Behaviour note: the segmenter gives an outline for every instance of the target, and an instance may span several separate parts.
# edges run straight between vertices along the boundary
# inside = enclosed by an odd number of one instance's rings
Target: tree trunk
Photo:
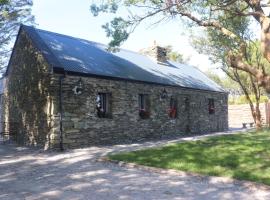
[[[265,58],[270,62],[270,34],[269,30],[270,24],[270,19],[268,17],[264,17],[260,22],[261,28],[261,48]]]
[[[257,102],[255,108],[254,105],[250,100],[249,103],[253,119],[255,124],[256,130],[256,131],[260,131],[262,128],[262,123],[261,114],[259,106],[259,102],[258,104]]]
[[[242,89],[247,100],[248,100],[251,111],[252,116],[256,127],[257,132],[258,131],[262,129],[262,123],[261,114],[259,106],[260,102],[260,90],[258,86],[258,89],[254,81],[252,75],[250,75],[250,79],[252,84],[253,92],[255,96],[256,101],[256,105],[254,107],[254,104],[251,99],[249,95],[249,93],[246,86],[243,84],[237,71],[238,70],[235,70],[233,71],[235,80],[236,80]]]
[[[254,116],[255,116],[254,120],[255,119],[256,130],[259,131],[262,129],[262,122],[260,108],[260,101],[261,93],[259,85],[258,87],[258,82],[255,80],[254,79],[252,75],[250,74],[251,85],[252,85],[254,95],[255,95],[256,104],[255,105],[255,111]]]
[[[255,113],[255,120],[256,130],[259,131],[262,129],[262,123],[261,114],[259,106],[259,105],[258,101],[256,104]]]
[[[257,82],[259,86],[264,88],[267,93],[270,93],[270,75],[266,73],[265,72],[265,71],[261,69],[257,69],[256,67],[250,65],[246,62],[245,61],[244,57],[241,53],[236,55],[232,54],[229,54],[228,58],[228,62],[233,69],[236,69],[247,72],[248,73],[255,77]],[[269,36],[270,38],[270,35]]]

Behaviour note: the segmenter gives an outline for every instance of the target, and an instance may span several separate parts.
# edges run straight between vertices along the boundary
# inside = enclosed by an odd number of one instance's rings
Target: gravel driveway
[[[239,184],[223,181],[213,178],[204,178],[188,175],[182,175],[162,174],[146,171],[141,169],[121,167],[115,164],[105,163],[95,161],[100,157],[105,155],[110,152],[114,152],[130,150],[151,146],[162,145],[165,143],[178,141],[151,142],[135,145],[120,145],[108,147],[94,147],[82,149],[71,150],[63,153],[55,152],[44,152],[8,144],[0,144],[0,200],[9,200],[24,199],[28,200],[43,199],[56,199],[73,200],[80,199],[91,200],[136,199],[140,200],[147,199],[152,199],[159,200],[163,199],[178,200],[182,199],[187,200],[195,199],[202,200],[225,199],[241,199],[245,200],[266,199],[270,199],[270,191],[263,187],[250,187],[243,184]],[[188,139],[197,139],[195,138],[185,138]]]

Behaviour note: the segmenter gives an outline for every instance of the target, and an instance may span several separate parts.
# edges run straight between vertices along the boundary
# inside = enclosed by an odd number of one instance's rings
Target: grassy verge
[[[270,185],[270,130],[265,130],[258,133],[246,133],[234,135],[219,136],[208,138],[198,141],[187,142],[174,144],[163,147],[118,154],[109,156],[110,159],[136,163],[143,165],[168,169],[172,169],[198,173],[208,175],[232,177],[241,180],[248,180],[262,183]]]

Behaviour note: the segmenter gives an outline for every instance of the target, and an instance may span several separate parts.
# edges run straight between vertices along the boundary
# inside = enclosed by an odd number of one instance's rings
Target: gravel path
[[[159,174],[135,168],[129,168],[121,167],[115,164],[105,163],[95,161],[100,157],[105,155],[110,152],[116,152],[130,150],[152,146],[161,145],[182,140],[190,140],[199,139],[197,137],[174,140],[157,142],[150,142],[134,145],[120,145],[108,147],[94,147],[82,149],[71,150],[63,153],[55,152],[46,152],[20,147],[10,144],[0,144],[0,200],[9,200],[24,199],[28,200],[45,199],[58,199],[71,200],[82,199],[91,200],[136,199],[140,200],[149,199],[161,200],[162,199],[179,200],[181,199],[188,200],[239,199],[247,200],[266,199],[270,199],[270,191],[263,187],[251,187],[244,184],[238,184],[213,178],[204,178],[196,176],[188,175]]]

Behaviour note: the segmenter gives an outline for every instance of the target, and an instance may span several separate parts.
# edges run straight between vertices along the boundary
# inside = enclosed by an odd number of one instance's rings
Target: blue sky
[[[78,1],[72,0],[33,0],[33,13],[36,19],[37,27],[41,29],[73,36],[106,44],[109,40],[101,26],[112,19],[113,16],[109,14],[102,14],[97,17],[93,17],[89,9],[93,1],[91,0],[82,0]],[[149,23],[142,23],[122,46],[123,48],[135,51],[145,48],[153,44],[155,39],[159,45],[171,45],[178,51],[184,55],[184,57],[191,57],[190,64],[197,66],[204,71],[215,67],[208,61],[207,56],[199,55],[189,44],[188,32],[183,32],[184,28],[179,21],[164,23],[158,26],[154,26],[149,27]],[[123,10],[119,13],[124,14],[126,10]]]

